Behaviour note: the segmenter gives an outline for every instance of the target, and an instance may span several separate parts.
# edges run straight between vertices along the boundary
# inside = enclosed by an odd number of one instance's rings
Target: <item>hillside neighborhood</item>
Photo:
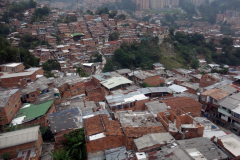
[[[165,1],[132,1],[139,7],[134,13],[135,18],[124,10],[119,9],[113,17],[114,11],[100,14],[90,14],[104,11],[98,8],[102,4],[119,1],[111,0],[87,0],[75,6],[73,10],[66,9],[71,3],[40,1],[31,0],[26,2],[34,6],[8,16],[8,22],[1,21],[1,27],[8,30],[8,34],[0,29],[1,34],[5,39],[0,42],[0,159],[27,160],[70,160],[77,159],[100,160],[153,160],[157,159],[176,160],[192,160],[196,159],[211,160],[240,160],[240,65],[232,65],[226,59],[222,60],[222,55],[229,54],[237,54],[240,48],[240,36],[224,34],[219,23],[213,25],[206,21],[175,20],[174,24],[181,26],[174,29],[162,23],[165,13],[158,14],[148,13],[141,10],[170,8],[169,10],[179,7],[179,0]],[[206,53],[205,48],[200,51],[196,47],[190,56],[176,50],[177,46],[181,49],[187,37],[199,46],[209,45],[214,52],[211,61],[207,54],[196,55],[197,52]],[[229,25],[236,34],[240,32],[238,16],[232,17],[229,13],[240,13],[228,10],[222,14],[217,14],[216,21],[233,22]],[[135,49],[146,44],[159,51],[165,55],[154,55],[146,50],[146,54],[154,57],[151,62],[141,56],[142,51]],[[6,16],[7,6],[22,3],[11,0],[2,0],[0,10],[1,20]],[[195,7],[205,4],[205,0],[191,1]],[[117,53],[128,54],[128,58],[122,59],[121,55],[117,58]],[[147,16],[151,16],[148,21],[138,20]],[[174,66],[173,62],[178,63],[182,62],[181,67]],[[19,14],[23,14],[23,18],[17,18]],[[215,63],[214,57],[220,56]],[[183,61],[179,55],[185,56]],[[235,59],[229,55],[229,60]],[[80,13],[79,7],[84,8]],[[142,63],[136,64],[137,59]],[[133,53],[128,53],[134,50],[138,50]],[[43,13],[44,9],[48,14]]]

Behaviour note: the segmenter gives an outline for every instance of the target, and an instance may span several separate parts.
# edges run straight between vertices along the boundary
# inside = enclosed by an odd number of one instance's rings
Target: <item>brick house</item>
[[[121,111],[122,112],[115,112],[114,114],[114,118],[118,120],[121,124],[122,127],[125,134],[125,139],[124,143],[128,151],[129,150],[134,149],[134,144],[133,139],[135,139],[143,136],[144,135],[150,134],[153,133],[166,133],[166,131],[164,127],[161,123],[161,122],[156,121],[156,120],[152,114],[148,114],[144,112],[133,112],[129,111],[125,112]]]
[[[234,134],[231,134],[223,136],[216,138],[215,136],[210,140],[216,143],[215,144],[221,148],[230,155],[231,159],[239,160],[240,159],[240,155],[238,151],[240,149],[238,144],[240,143],[240,138]],[[216,140],[213,139],[217,138],[216,139]],[[232,145],[229,145],[230,144]]]
[[[160,121],[168,132],[176,139],[180,140],[181,139],[187,139],[199,137],[203,137],[204,127],[203,125],[199,123],[190,116],[180,109],[173,109],[175,110],[170,110],[165,112],[161,112],[157,114],[157,118],[159,122]]]
[[[193,83],[200,83],[200,82],[202,75],[200,74],[196,74],[198,75],[191,75]]]
[[[95,116],[84,120],[86,145],[87,145],[88,159],[90,159],[95,155],[103,155],[105,150],[111,149],[119,147],[124,146],[124,134],[122,128],[121,130],[121,125],[118,121],[112,120],[109,119],[108,115],[102,114]]]
[[[105,97],[106,99],[106,103],[109,108],[110,109],[114,111],[119,110],[144,110],[145,108],[145,103],[149,101],[149,97],[146,97],[145,95],[138,92],[132,92],[124,95],[122,94],[110,95]]]
[[[225,97],[229,96],[229,93],[228,93],[221,89],[215,88],[208,90],[202,93],[201,94],[199,100],[199,102],[203,104],[203,108],[205,111],[209,111],[210,110],[216,114],[218,113],[217,109],[219,108],[219,104]]]
[[[200,80],[200,87],[206,87],[214,84],[219,82],[220,80],[213,77],[213,76],[206,74],[204,76],[203,74]]]
[[[24,72],[8,74],[4,75],[0,77],[1,79],[2,88],[3,87],[11,87],[18,86],[25,87],[23,86],[27,84],[27,83],[34,82],[32,81],[36,80],[36,75],[35,71],[30,71],[32,72]]]
[[[176,142],[173,136],[169,133],[168,132],[166,133],[155,133],[151,134],[143,135],[144,136],[133,140],[134,142],[134,151],[137,152],[147,152],[155,150],[160,150],[162,146],[164,146],[170,143]]]
[[[13,131],[5,133],[2,133],[0,139],[0,156],[1,156],[5,153],[10,153],[10,157],[11,159],[15,158],[20,159],[26,159],[37,160],[39,159],[41,154],[42,146],[43,141],[41,135],[40,129],[39,125],[34,127]]]
[[[185,91],[186,92],[197,95],[199,88],[199,84],[190,83],[186,82],[182,83],[180,85],[185,87],[189,90]]]
[[[54,103],[54,100],[45,101],[43,100],[45,102],[38,104],[31,104],[25,103],[21,109],[19,109],[11,123],[14,125],[26,126],[33,125],[40,125],[44,127],[47,127],[49,124],[48,115],[56,111]]]
[[[0,91],[0,125],[4,125],[9,124],[12,120],[14,116],[18,111],[22,104],[20,97],[20,94],[19,89],[5,89],[1,88]]]
[[[190,113],[193,117],[197,117],[201,116],[201,114],[202,104],[195,100],[195,99],[187,97],[179,97],[175,98],[165,99],[161,100],[168,106],[170,106],[171,109],[180,109],[187,113],[190,112]]]
[[[43,77],[36,78],[38,79],[32,83],[29,84],[25,86],[25,88],[20,89],[22,101],[28,103],[34,103],[37,98],[39,95],[49,91],[49,89],[53,88],[53,82],[47,78],[43,76]]]
[[[51,130],[54,135],[55,142],[60,145],[62,141],[65,140],[64,134],[67,134],[77,128],[81,128],[83,127],[82,123],[79,122],[77,118],[78,117],[81,115],[81,112],[79,108],[72,108],[74,109],[69,109],[61,111],[59,111],[51,114],[50,113],[48,117]]]
[[[75,76],[70,76],[72,77],[66,77],[54,79],[53,81],[55,88],[57,88],[58,89],[60,93],[60,97],[65,98],[66,98],[82,94],[85,94],[85,88],[83,79],[79,77]]]
[[[4,72],[13,73],[22,72],[23,71],[25,67],[24,67],[23,63],[10,63],[8,64],[4,64],[0,65],[0,72]]]

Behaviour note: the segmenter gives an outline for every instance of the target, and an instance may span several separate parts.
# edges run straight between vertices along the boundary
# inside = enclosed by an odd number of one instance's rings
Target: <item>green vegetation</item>
[[[63,23],[66,23],[77,22],[77,17],[75,16],[66,16],[63,21]]]
[[[55,153],[51,151],[51,154],[48,154],[53,157],[54,160],[70,160],[73,158],[68,154],[70,153],[63,150],[65,149],[60,149],[62,150],[56,150],[56,152]]]
[[[61,67],[58,61],[56,60],[48,60],[48,61],[42,64],[42,67],[44,71],[61,70]]]
[[[135,10],[136,12],[137,7],[135,3],[133,1],[125,0],[120,0],[122,1],[117,1],[114,3],[103,3],[101,7],[99,8],[102,8],[106,7],[110,10],[125,10],[128,14],[132,14]]]
[[[91,57],[91,61],[90,59],[89,63],[102,62],[102,55],[100,54],[98,54],[93,57],[96,57],[96,59],[92,59],[92,55]]]
[[[170,35],[166,40],[165,38],[165,42],[168,42],[174,45],[176,51],[179,52],[179,56],[183,59],[182,64],[191,64],[192,68],[196,68],[198,65],[196,61],[196,57],[197,55],[201,55],[205,57],[206,61],[209,63],[214,62],[218,64],[223,64],[234,65],[236,66],[240,64],[240,48],[235,51],[234,51],[231,46],[233,43],[233,39],[229,38],[223,38],[220,43],[223,50],[224,54],[217,54],[216,51],[215,47],[219,46],[213,43],[215,42],[211,41],[209,43],[205,43],[203,35],[200,34],[188,35],[183,34],[183,33],[178,32],[174,35],[170,34]]]
[[[23,48],[21,45],[19,49],[19,53],[18,53],[18,48],[11,46],[9,42],[8,42],[6,38],[2,37],[0,37],[0,64],[8,63],[13,62],[19,62],[21,58],[21,62],[23,62],[26,68],[34,67],[38,67],[40,59],[33,56],[27,49],[28,48]],[[20,53],[20,57],[19,59],[19,54]]]
[[[109,12],[108,7],[103,7],[105,8],[98,8],[96,12],[97,15],[106,14],[110,15],[109,16],[109,18],[114,18],[117,14],[117,10],[110,11]]]
[[[84,130],[83,128],[81,129],[77,129],[73,131],[68,134],[66,134],[63,136],[67,139],[62,143],[64,147],[65,148],[59,151],[58,150],[54,153],[50,154],[54,159],[59,160],[78,160],[85,159],[87,154],[85,140]]]
[[[9,6],[8,11],[4,12],[4,13],[1,20],[7,23],[9,23],[9,17],[15,18],[19,18],[17,19],[21,20],[23,16],[22,17],[22,12],[28,9],[32,8],[36,8],[37,4],[35,1],[31,0],[27,1],[14,2]]]
[[[55,77],[53,73],[50,72],[53,70],[59,70],[60,72],[61,68],[61,67],[58,61],[57,60],[53,60],[51,59],[46,62],[42,64],[42,67],[44,71],[44,76],[48,77],[47,78],[51,77]]]
[[[111,41],[115,41],[118,40],[119,36],[120,36],[119,32],[114,32],[110,34],[109,35],[109,39],[107,40]]]
[[[4,152],[1,156],[2,159],[5,160],[9,160],[11,156],[11,154],[7,152],[5,154]]]
[[[177,59],[173,56],[169,57],[165,57],[161,59],[160,58],[160,63],[163,64],[166,69],[177,68],[182,68],[183,66],[183,64],[177,60],[175,60]]]
[[[76,69],[76,73],[79,74],[80,77],[89,77],[88,73],[84,72],[85,71],[81,68],[83,67],[79,67]]]
[[[37,38],[34,37],[29,34],[24,34],[24,35],[20,37],[20,46],[27,49],[33,49],[33,48],[38,46],[41,45],[49,45],[47,41],[43,40],[44,41],[41,41]]]
[[[113,71],[114,64],[112,60],[107,60],[105,65],[102,71],[103,72],[109,72]]]
[[[151,69],[153,63],[158,62],[161,57],[160,50],[158,43],[159,40],[158,37],[153,37],[149,36],[142,39],[141,44],[137,44],[136,42],[132,44],[122,44],[120,48],[115,50],[114,55],[112,59],[107,61],[105,66],[104,67],[103,72],[110,71],[112,71],[114,66],[116,66],[119,68],[137,68],[141,67],[143,69]]]
[[[8,26],[4,24],[0,24],[0,36],[4,36],[4,37],[10,33],[10,30]]]
[[[50,9],[46,6],[42,7],[44,8],[39,8],[35,9],[35,10],[32,17],[31,18],[31,23],[39,21],[44,21],[46,16],[48,16],[50,12]]]
[[[50,141],[54,140],[54,137],[52,133],[50,128],[48,127],[44,127],[40,126],[40,130],[42,137],[43,141]]]
[[[125,20],[126,16],[127,15],[121,14],[117,16],[117,19]]]

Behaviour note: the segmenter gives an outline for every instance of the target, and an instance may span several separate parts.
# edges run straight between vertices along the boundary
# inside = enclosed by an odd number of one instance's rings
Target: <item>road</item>
[[[106,63],[106,59],[102,53],[101,50],[102,46],[99,46],[98,51],[100,52],[98,53],[102,55],[102,64],[100,68],[94,73],[99,74],[103,71],[102,70],[104,67]]]

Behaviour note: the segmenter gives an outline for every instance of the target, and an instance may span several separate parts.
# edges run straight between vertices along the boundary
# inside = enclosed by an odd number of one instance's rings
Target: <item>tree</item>
[[[89,10],[88,11],[87,9],[86,14],[91,15],[93,15],[93,12]]]
[[[121,14],[116,18],[118,19],[125,20],[126,16],[127,15]]]
[[[113,41],[118,40],[119,36],[120,36],[119,32],[114,32],[110,34],[109,35],[109,41]]]
[[[10,153],[6,152],[5,154],[4,152],[1,156],[1,158],[4,160],[6,160],[10,159],[11,155]]]
[[[109,72],[113,71],[113,66],[114,66],[112,61],[111,60],[107,60],[105,65],[102,71],[103,72]]]
[[[86,147],[85,139],[84,130],[83,128],[79,129],[74,130],[68,134],[66,134],[63,136],[67,139],[62,143],[63,145],[65,150],[70,154],[67,154],[73,158],[71,159],[76,159],[74,160],[80,159],[78,160],[83,159],[85,158],[87,154]]]
[[[84,69],[83,71],[82,67],[79,66],[76,70],[76,73],[79,74],[80,77],[83,72],[84,74]]]
[[[143,88],[149,87],[148,86],[146,82],[145,82],[142,84]]]
[[[118,11],[116,10],[112,11],[108,13],[109,14],[109,18],[113,18],[117,15]],[[125,19],[125,18],[124,17],[124,19]]]
[[[196,59],[194,59],[193,61],[192,59],[191,66],[193,69],[197,69],[199,66],[199,61]]]
[[[44,127],[40,126],[41,136],[42,134],[43,141],[49,141],[54,139],[54,137],[49,127]]]
[[[58,150],[57,149],[55,153],[51,151],[51,153],[49,155],[53,157],[54,160],[73,160],[71,156],[69,156],[69,152],[67,152],[62,149],[60,151]]]
[[[42,64],[42,66],[43,70],[48,71],[57,70],[61,70],[61,67],[58,61],[56,60],[48,60],[48,61]]]

